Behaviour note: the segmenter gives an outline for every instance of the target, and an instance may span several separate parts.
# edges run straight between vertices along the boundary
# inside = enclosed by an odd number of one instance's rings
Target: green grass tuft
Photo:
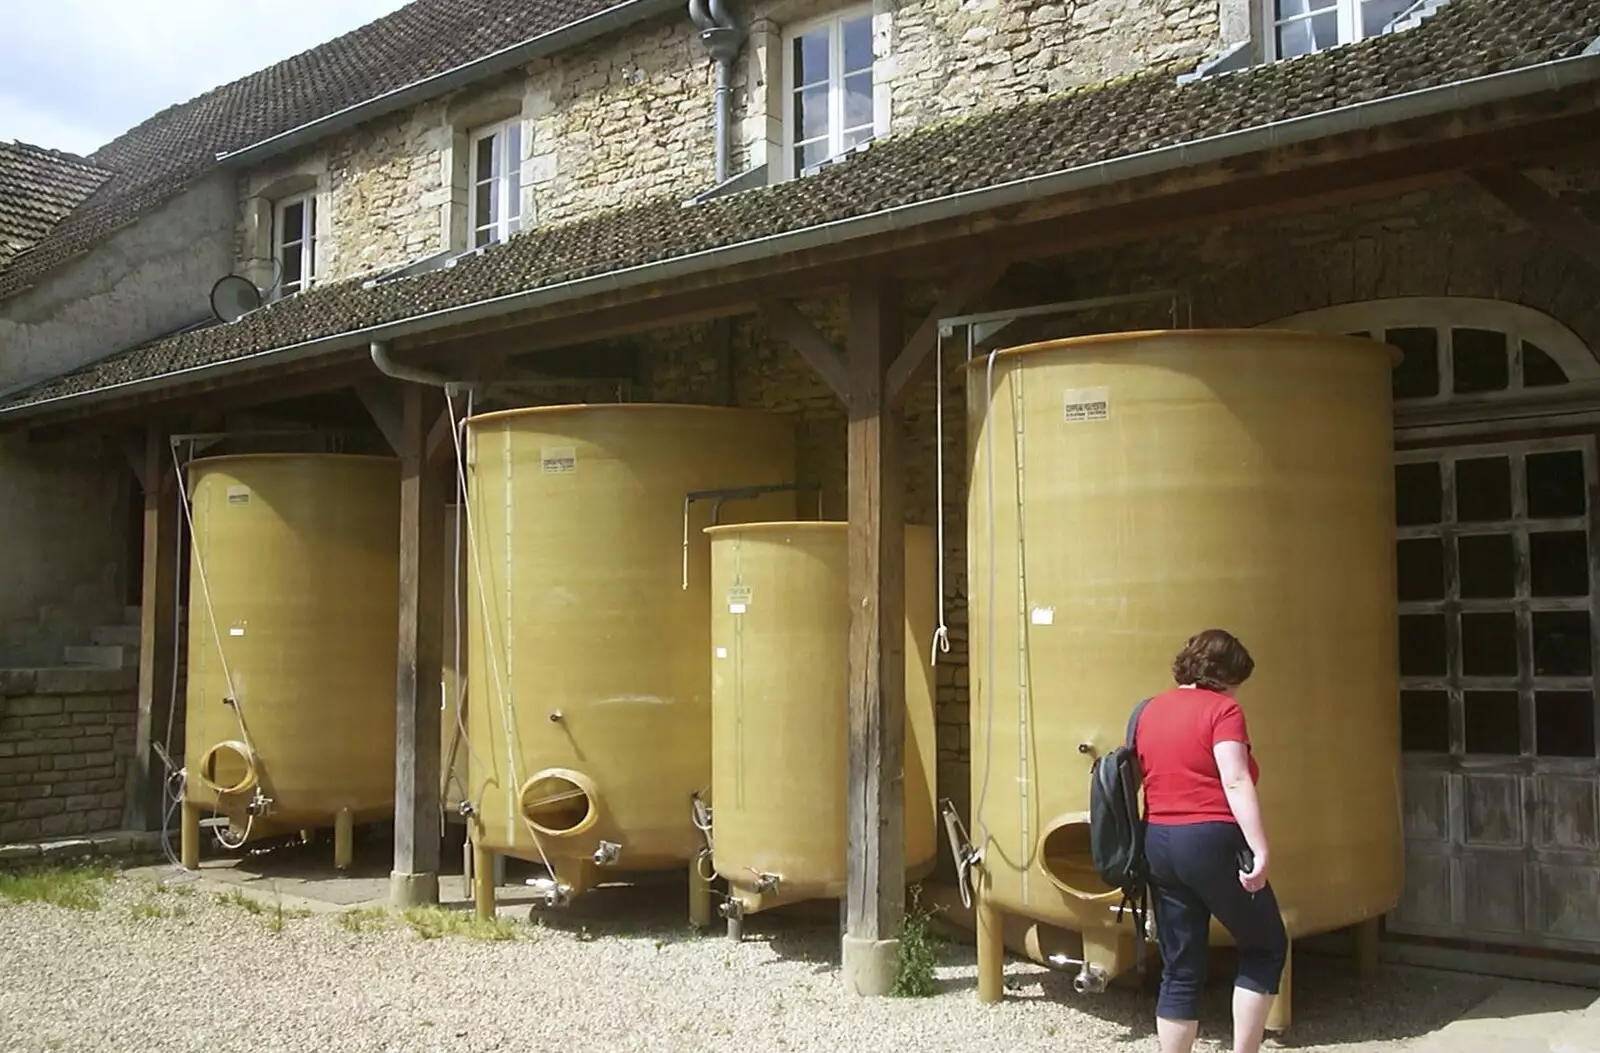
[[[935,970],[938,964],[938,950],[941,940],[933,933],[929,924],[932,914],[920,905],[920,885],[910,887],[905,920],[897,956],[897,972],[891,994],[900,997],[928,997],[937,993]]]
[[[421,939],[434,939],[446,936],[457,936],[475,940],[502,941],[518,939],[518,928],[511,919],[498,918],[481,922],[474,914],[449,910],[438,907],[414,907],[402,912],[401,917]]]
[[[49,866],[15,871],[0,871],[0,901],[17,904],[35,902],[70,909],[93,911],[99,909],[104,894],[112,879],[112,871],[101,865],[84,864],[68,867]]]
[[[390,919],[387,911],[380,907],[370,907],[366,908],[352,908],[341,913],[338,917],[338,924],[347,931],[355,933],[385,929],[389,927]]]

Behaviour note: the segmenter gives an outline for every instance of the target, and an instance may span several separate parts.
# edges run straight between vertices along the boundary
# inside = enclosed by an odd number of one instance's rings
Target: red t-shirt
[[[1235,699],[1203,688],[1175,688],[1152,698],[1143,711],[1135,731],[1135,749],[1141,768],[1148,820],[1155,825],[1175,825],[1208,822],[1236,822],[1223,789],[1212,747],[1218,742],[1235,741],[1251,746],[1244,716]],[[1248,762],[1252,782],[1259,780],[1259,768],[1252,754]]]

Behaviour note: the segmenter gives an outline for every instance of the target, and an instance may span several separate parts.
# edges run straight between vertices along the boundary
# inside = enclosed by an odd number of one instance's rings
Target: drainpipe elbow
[[[389,357],[387,346],[383,341],[370,341],[370,358],[381,373],[399,380],[442,388],[453,394],[465,385],[439,374],[398,363]]]

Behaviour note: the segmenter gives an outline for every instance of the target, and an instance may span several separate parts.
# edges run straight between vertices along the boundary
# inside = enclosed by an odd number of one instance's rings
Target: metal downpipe
[[[699,29],[702,41],[716,63],[716,81],[714,98],[715,184],[721,184],[729,178],[731,166],[731,88],[734,64],[741,50],[745,37],[744,31],[722,0],[688,0],[689,15]]]

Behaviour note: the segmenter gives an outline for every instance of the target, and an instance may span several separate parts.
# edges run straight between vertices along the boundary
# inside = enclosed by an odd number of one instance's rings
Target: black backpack
[[[1092,862],[1101,880],[1124,893],[1119,915],[1133,914],[1136,930],[1136,944],[1142,949],[1145,936],[1148,893],[1148,872],[1145,854],[1145,823],[1140,811],[1138,794],[1142,784],[1142,775],[1133,744],[1138,721],[1150,698],[1135,706],[1129,720],[1123,743],[1095,759],[1090,772],[1089,814],[1089,834]]]

